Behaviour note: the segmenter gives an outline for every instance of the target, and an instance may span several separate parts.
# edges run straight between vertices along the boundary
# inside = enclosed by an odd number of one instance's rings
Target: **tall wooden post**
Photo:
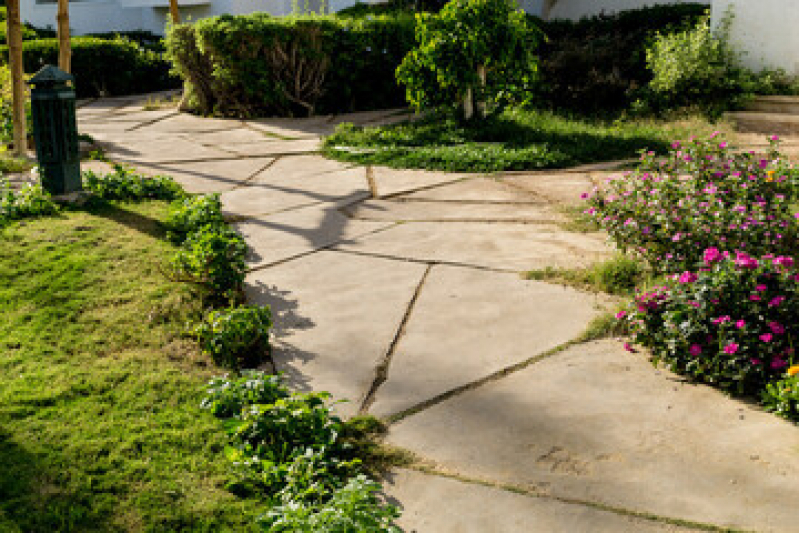
[[[69,21],[69,0],[58,0],[57,23],[57,33],[59,44],[59,48],[58,65],[60,69],[68,73],[71,72],[71,47]]]
[[[170,10],[171,19],[173,24],[180,24],[180,17],[177,0],[169,0]]]
[[[9,64],[12,81],[12,110],[14,137],[14,155],[25,156],[27,151],[27,139],[25,105],[26,99],[23,75],[22,38],[19,0],[7,0],[7,39],[9,50]]]

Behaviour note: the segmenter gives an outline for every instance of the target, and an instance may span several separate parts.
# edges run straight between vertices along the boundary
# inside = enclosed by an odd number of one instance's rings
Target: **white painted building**
[[[626,10],[637,9],[647,6],[662,4],[699,3],[710,5],[712,0],[553,0],[546,1],[542,0],[542,14],[547,15],[546,11],[549,11],[548,18],[560,18],[577,20],[583,17],[589,17],[603,13],[610,14]]]

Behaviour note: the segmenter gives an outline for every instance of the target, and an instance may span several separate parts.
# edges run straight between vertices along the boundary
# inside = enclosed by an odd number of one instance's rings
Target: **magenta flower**
[[[787,366],[787,362],[786,362],[782,359],[778,357],[775,357],[771,362],[771,368],[775,370],[778,370]]]
[[[678,281],[683,284],[690,283],[692,283],[698,279],[698,277],[695,273],[687,271],[685,272],[684,272],[679,276]]]
[[[771,333],[767,333],[759,336],[759,338],[762,342],[767,343],[768,343],[772,340],[773,336]]]
[[[717,324],[716,325],[728,322],[732,321],[731,320],[730,316],[725,315],[714,319],[712,320],[713,324]]]
[[[786,298],[787,297],[782,296],[778,296],[774,298],[768,303],[769,308],[770,307],[775,307],[780,305]]]
[[[635,353],[635,351],[631,344],[625,342],[623,346],[626,351],[633,353]]]
[[[746,324],[744,320],[742,319],[735,322],[735,325],[737,329],[741,329],[745,327]]]
[[[763,284],[760,284],[755,287],[756,291],[760,292],[764,292],[767,290],[767,286]]]
[[[779,335],[780,335],[784,334],[786,330],[784,326],[777,322],[772,321],[768,323],[768,326],[774,334]]]
[[[705,250],[703,254],[703,258],[705,263],[709,265],[715,262],[721,261],[722,255],[717,248],[713,247]]]
[[[729,343],[729,344],[725,346],[723,350],[725,354],[730,354],[730,355],[734,354],[738,351],[739,345],[735,343]]]
[[[702,353],[702,349],[700,345],[696,344],[691,345],[689,352],[690,351],[691,355],[696,357]]]
[[[761,365],[762,363],[763,362],[759,359],[755,358],[751,358],[750,361],[753,365]]]
[[[620,311],[615,315],[616,320],[617,319],[621,319],[623,318],[627,315],[626,311],[622,311],[624,310]]]
[[[761,297],[758,295],[754,294],[749,296],[750,301],[761,301]]]

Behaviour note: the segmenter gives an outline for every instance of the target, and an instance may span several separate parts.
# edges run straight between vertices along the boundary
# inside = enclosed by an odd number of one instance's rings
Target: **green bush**
[[[178,85],[178,80],[169,74],[170,65],[156,53],[145,50],[136,44],[126,39],[118,38],[110,40],[91,37],[74,37],[72,41],[72,71],[76,79],[76,90],[78,97],[111,96],[142,93],[173,88]],[[23,60],[25,72],[34,73],[46,64],[58,64],[58,39],[40,39],[23,42]],[[0,57],[4,63],[8,55],[8,48],[4,44],[0,49]]]
[[[269,348],[269,332],[272,325],[270,308],[257,306],[241,306],[210,312],[202,323],[193,330],[203,352],[209,354],[217,365],[236,371],[242,368],[253,368],[262,363]]]
[[[729,43],[732,15],[729,11],[722,19],[716,31],[711,31],[709,14],[703,17],[693,28],[668,34],[658,33],[647,53],[647,64],[654,74],[650,85],[655,103],[661,107],[669,108],[692,105],[701,107],[713,115],[718,115],[727,108],[733,107],[754,88],[754,76],[740,65],[738,54],[733,51]]]
[[[172,280],[193,283],[205,288],[209,292],[211,303],[236,303],[242,299],[242,286],[246,271],[245,257],[247,252],[247,246],[241,236],[228,227],[206,227],[188,235],[181,248],[170,260],[166,273]]]
[[[605,113],[624,109],[641,96],[652,78],[652,72],[647,68],[646,53],[656,31],[666,36],[673,32],[693,27],[705,13],[706,4],[659,5],[584,18],[578,21],[554,20],[539,23],[546,37],[539,48],[540,62],[540,82],[535,89],[534,101],[540,105],[587,113]]]
[[[165,223],[168,239],[178,244],[184,242],[188,235],[208,226],[217,227],[222,227],[225,223],[219,194],[208,194],[206,195],[188,196],[177,200],[172,206],[168,217]]]
[[[205,396],[201,404],[201,408],[210,410],[213,415],[219,418],[236,418],[241,416],[243,407],[259,404],[271,404],[282,398],[289,397],[289,390],[282,384],[279,375],[269,375],[260,371],[248,370],[243,370],[238,377],[215,378],[208,383]]]
[[[794,365],[788,369],[788,371],[783,379],[768,384],[763,392],[761,396],[761,402],[766,409],[788,419],[799,422],[799,366]]]
[[[469,119],[475,106],[477,115],[484,115],[479,106],[480,102],[494,105],[524,101],[528,95],[537,69],[537,60],[533,54],[540,34],[525,15],[508,0],[451,0],[438,14],[421,13],[416,16],[416,47],[408,53],[397,70],[397,79],[406,86],[407,100],[418,109],[453,108],[463,105],[469,108],[465,113]]]
[[[57,213],[58,207],[40,185],[24,185],[20,191],[13,191],[7,184],[0,180],[0,227],[14,220]]]
[[[183,24],[172,27],[166,40],[168,54],[177,73],[184,79],[190,102],[199,113],[246,117],[276,115],[292,116],[323,112],[340,112],[396,106],[403,103],[402,92],[394,80],[394,70],[413,42],[413,18],[409,15],[352,18],[329,16],[271,17],[263,12],[249,15],[210,17],[191,25]]]
[[[173,178],[166,176],[159,176],[149,177],[136,174],[131,168],[118,164],[114,164],[114,172],[103,175],[90,171],[83,171],[82,176],[84,189],[92,193],[95,198],[106,200],[120,200],[135,201],[147,199],[153,199],[170,201],[185,196],[183,188]]]

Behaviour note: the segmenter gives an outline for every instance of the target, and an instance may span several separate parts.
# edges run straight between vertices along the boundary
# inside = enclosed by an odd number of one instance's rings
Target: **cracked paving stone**
[[[350,207],[345,210],[349,215],[357,219],[401,221],[473,221],[543,223],[555,223],[567,220],[562,214],[544,205],[536,204],[515,205],[511,207],[499,204],[464,204],[420,201],[408,202],[377,200],[370,200]]]
[[[468,476],[524,486],[545,484],[553,496],[574,498],[662,516],[754,531],[787,533],[796,532],[796,501],[799,496],[799,434],[795,426],[755,407],[730,398],[709,387],[689,384],[665,370],[655,371],[643,353],[630,354],[616,341],[601,341],[573,347],[511,375],[435,405],[392,426],[388,442],[408,449],[446,469]]]
[[[465,178],[475,177],[475,174],[460,174],[419,170],[402,170],[385,167],[372,167],[372,174],[378,197],[383,197],[400,193],[407,193],[432,186],[459,181]]]
[[[540,224],[490,224],[475,222],[450,222],[445,224],[430,222],[408,222],[379,233],[338,245],[337,249],[388,256],[396,258],[461,264],[489,268],[519,271],[548,267],[570,268],[584,266],[611,256],[612,250],[603,235],[566,232],[557,227]]]
[[[333,253],[324,251],[247,275],[246,295],[252,303],[271,305],[274,317],[273,340],[273,355],[278,371],[284,372],[288,384],[297,390],[328,390],[336,400],[350,400],[335,407],[340,414],[349,416],[357,413],[361,399],[371,387],[377,367],[382,361],[392,341],[425,270],[423,265]]]
[[[339,212],[333,205],[316,205],[270,215],[250,218],[233,224],[234,228],[244,237],[250,249],[246,262],[250,268],[258,268],[300,255],[325,248],[340,242],[347,242],[374,231],[389,227],[390,223],[351,220]]]
[[[260,173],[244,187],[222,194],[223,211],[228,216],[249,216],[263,214],[317,202],[328,202],[332,204],[340,205],[367,198],[370,194],[363,167],[356,167],[325,159],[319,156],[295,156],[281,158]]]
[[[378,389],[375,402],[369,412],[381,416],[395,414],[457,387],[462,386],[554,348],[578,336],[589,321],[600,313],[600,300],[595,296],[557,285],[523,280],[517,275],[446,266],[435,266],[425,283],[391,361],[387,381]]]
[[[408,533],[582,533],[691,533],[699,530],[646,520],[580,505],[515,493],[505,490],[409,470],[399,469],[387,475],[384,481],[384,491],[389,502],[399,506],[403,514],[396,524]]]
[[[501,182],[497,179],[481,177],[461,181],[450,184],[410,193],[396,198],[403,200],[412,200],[449,202],[514,203],[527,204],[536,203],[540,204],[543,200],[532,192],[524,191]]]
[[[273,159],[267,158],[248,158],[241,159],[195,162],[154,164],[131,162],[132,166],[139,172],[145,175],[166,175],[172,177],[190,193],[208,193],[229,191],[242,184],[254,174],[265,167]]]
[[[216,148],[208,147],[182,138],[174,137],[166,139],[139,140],[135,142],[126,141],[110,142],[105,143],[106,154],[109,159],[132,163],[136,162],[140,163],[189,162],[207,159],[232,159],[231,153]]]

